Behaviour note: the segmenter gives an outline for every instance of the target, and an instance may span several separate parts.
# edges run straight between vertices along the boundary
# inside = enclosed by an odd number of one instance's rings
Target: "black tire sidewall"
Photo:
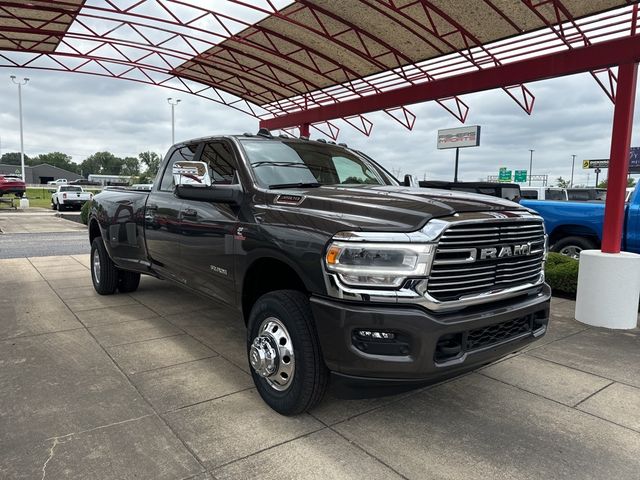
[[[571,236],[562,238],[556,242],[553,246],[551,250],[554,252],[558,253],[564,248],[568,246],[574,246],[578,247],[582,250],[587,250],[596,248],[595,244],[590,240],[586,238],[582,237],[574,236]]]
[[[109,257],[101,237],[97,237],[92,241],[90,260],[90,267],[93,286],[97,293],[104,295],[108,295],[112,294],[116,291],[118,278],[118,274],[117,270]],[[94,255],[98,255],[100,260],[100,278],[98,283],[96,282],[95,273],[93,266]]]
[[[252,377],[260,395],[271,408],[284,415],[300,413],[306,410],[311,400],[310,392],[317,368],[325,368],[321,358],[313,358],[320,353],[309,347],[313,344],[310,336],[315,334],[309,319],[304,312],[289,310],[287,306],[292,299],[288,297],[286,291],[279,291],[266,294],[257,301],[252,310],[249,321],[247,341],[249,350],[254,339],[257,335],[260,327],[264,320],[270,317],[274,317],[280,320],[288,330],[294,348],[295,370],[291,385],[287,390],[281,392],[276,390],[250,367]]]

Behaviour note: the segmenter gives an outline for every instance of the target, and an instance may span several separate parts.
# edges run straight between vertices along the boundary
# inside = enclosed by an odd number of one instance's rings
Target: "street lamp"
[[[531,186],[532,168],[533,152],[535,151],[534,149],[530,149],[530,157],[529,174],[529,178],[528,185]]]
[[[23,124],[22,101],[22,97],[21,92],[22,86],[27,84],[29,82],[29,78],[24,78],[21,80],[17,80],[16,76],[12,75],[11,78],[12,82],[18,86],[19,108],[20,130],[20,138],[21,160],[21,173],[22,181],[25,182],[25,170],[24,153],[23,130]]]
[[[576,155],[574,153],[572,156],[572,167],[571,174],[570,187],[573,187],[574,172],[575,162]]]
[[[182,101],[179,99],[174,99],[170,97],[166,99],[171,106],[171,113],[172,135],[172,145],[175,144],[175,106]]]

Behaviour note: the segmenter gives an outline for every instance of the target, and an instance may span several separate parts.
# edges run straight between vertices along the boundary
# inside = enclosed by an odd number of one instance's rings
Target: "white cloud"
[[[30,70],[16,70],[4,68],[0,77],[0,135],[3,152],[19,150],[19,134],[17,88],[9,79],[9,75],[29,76],[32,80],[23,90],[26,153],[30,155],[61,150],[71,155],[77,163],[96,151],[107,150],[121,156],[134,155],[145,150],[153,150],[163,154],[170,144],[170,110],[166,97],[180,97],[182,101],[176,109],[176,140],[217,134],[257,132],[257,120],[234,110],[195,96],[177,94],[171,90],[130,82],[86,75]],[[535,149],[533,174],[569,177],[571,169],[571,154],[577,154],[575,183],[586,183],[588,173],[582,170],[580,160],[587,158],[608,158],[609,154],[613,105],[588,74],[529,84],[536,97],[535,113],[528,117],[503,91],[492,91],[463,96],[470,109],[467,124],[480,124],[482,128],[481,147],[461,150],[460,177],[465,180],[477,180],[496,173],[501,166],[517,169],[528,169],[530,147]],[[435,143],[437,129],[458,126],[458,121],[434,102],[409,107],[418,117],[412,133],[383,113],[367,114],[374,123],[372,135],[367,138],[343,122],[336,122],[341,128],[340,140],[371,155],[386,167],[432,179],[452,179],[454,150],[437,151]],[[635,134],[633,143],[640,144],[640,136]]]

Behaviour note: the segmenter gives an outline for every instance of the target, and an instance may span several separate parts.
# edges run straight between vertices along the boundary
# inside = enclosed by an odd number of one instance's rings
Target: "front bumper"
[[[393,305],[368,305],[319,297],[311,297],[311,305],[325,361],[341,389],[356,385],[362,394],[362,389],[398,385],[414,386],[432,383],[472,370],[522,348],[545,334],[548,325],[551,292],[549,286],[544,284],[518,297],[486,305],[468,308],[456,312],[436,313],[417,307]],[[392,332],[404,343],[392,354],[380,354],[381,349],[373,343],[363,344],[356,335],[357,330]]]
[[[86,199],[67,199],[61,201],[61,205],[66,206],[82,206],[88,201],[90,200]]]

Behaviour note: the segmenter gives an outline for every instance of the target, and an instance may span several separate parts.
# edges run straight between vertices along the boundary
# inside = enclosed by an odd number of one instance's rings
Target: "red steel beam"
[[[631,139],[636,91],[637,75],[637,63],[626,63],[619,66],[610,155],[610,160],[602,243],[601,252],[615,254],[620,253],[624,219],[625,199],[625,193],[627,182],[629,159],[629,150]]]
[[[637,62],[640,58],[640,35],[627,37],[563,51],[481,70],[435,80],[394,90],[345,101],[340,103],[318,107],[273,118],[261,120],[260,127],[275,130],[307,123],[314,123],[371,112],[460,95],[563,76],[586,72],[596,69]]]

